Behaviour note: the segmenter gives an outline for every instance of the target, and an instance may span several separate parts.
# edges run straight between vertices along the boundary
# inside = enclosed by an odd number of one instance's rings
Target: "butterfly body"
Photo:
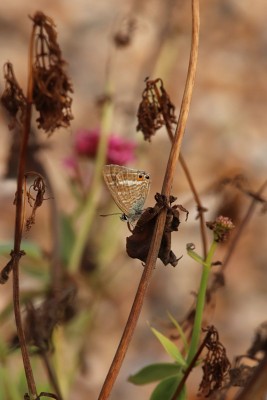
[[[134,223],[138,220],[142,213],[144,204],[149,191],[151,181],[150,180],[150,176],[144,171],[132,169],[122,166],[112,164],[104,166],[103,173],[104,179],[116,204],[123,213],[120,219]]]

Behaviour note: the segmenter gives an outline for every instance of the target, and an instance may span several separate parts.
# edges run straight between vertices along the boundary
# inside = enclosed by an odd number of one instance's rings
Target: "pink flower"
[[[63,162],[65,167],[68,168],[72,169],[76,169],[78,164],[76,159],[75,158],[70,156],[70,157],[65,158]]]
[[[82,130],[77,131],[75,138],[75,145],[74,143],[76,153],[79,155],[83,156],[92,157],[92,158],[96,156],[99,140],[99,131],[97,130],[91,130],[91,131],[84,129],[80,129]]]
[[[107,157],[107,163],[117,164],[120,165],[124,165],[135,159],[134,152],[136,145],[134,142],[114,134],[111,134],[108,140]],[[100,133],[98,129],[92,130],[80,129],[82,130],[77,131],[75,139],[75,152],[80,156],[84,156],[90,158],[95,158],[98,148],[100,137]]]
[[[135,156],[134,157],[134,152],[136,145],[134,142],[115,135],[111,135],[109,138],[107,153],[107,162],[113,164],[124,165],[129,163],[129,162],[134,160]]]
[[[77,174],[78,165],[77,158],[76,160],[75,156],[69,156],[63,160],[63,164],[66,169],[68,170],[69,174],[72,178],[75,178]]]

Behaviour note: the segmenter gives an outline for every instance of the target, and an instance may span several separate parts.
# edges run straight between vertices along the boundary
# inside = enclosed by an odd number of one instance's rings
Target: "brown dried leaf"
[[[147,208],[141,216],[136,225],[131,236],[126,239],[126,246],[127,254],[132,258],[137,258],[144,262],[145,262],[149,251],[156,221],[158,213],[160,212],[163,207],[167,207],[168,209],[164,231],[158,256],[165,265],[170,263],[172,266],[176,266],[179,260],[171,250],[171,233],[174,231],[178,231],[178,227],[180,223],[179,218],[179,213],[178,208],[185,210],[182,206],[173,206],[171,207],[166,204],[166,200],[161,195],[157,194],[155,198],[157,202],[154,208]],[[175,200],[172,197],[172,202]]]

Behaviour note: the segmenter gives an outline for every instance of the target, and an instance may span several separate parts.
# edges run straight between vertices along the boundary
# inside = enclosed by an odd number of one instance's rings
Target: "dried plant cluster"
[[[70,122],[73,118],[71,111],[71,106],[72,100],[69,94],[73,92],[70,80],[65,71],[65,61],[63,60],[60,48],[57,42],[57,35],[53,20],[42,13],[38,11],[33,18],[35,33],[33,72],[33,101],[37,110],[40,114],[37,119],[38,127],[51,134],[56,129],[61,127],[65,128],[69,126]]]
[[[167,125],[171,127],[172,125],[176,126],[177,122],[175,115],[175,108],[170,99],[164,87],[163,83],[161,79],[151,80],[147,79],[145,88],[142,95],[142,99],[139,105],[137,116],[138,120],[137,131],[142,131],[145,140],[150,141],[152,136],[163,126]]]
[[[9,61],[4,66],[5,89],[1,96],[1,102],[4,107],[10,115],[12,119],[12,124],[10,124],[10,129],[14,128],[15,122],[19,123],[23,123],[25,117],[26,105],[26,98],[15,77],[13,66]]]
[[[211,327],[204,330],[209,331],[205,342],[205,346],[207,350],[207,353],[203,362],[203,377],[200,386],[199,391],[207,397],[214,393],[219,389],[220,389],[228,376],[231,364],[226,355],[226,350],[219,340],[219,335],[215,327]]]
[[[69,94],[73,92],[71,82],[65,71],[66,64],[62,56],[60,48],[57,42],[57,36],[54,21],[41,12],[37,12],[32,19],[33,25],[31,51],[32,62],[29,79],[33,84],[29,86],[30,92],[27,99],[15,77],[12,64],[8,62],[4,67],[4,75],[6,83],[5,89],[1,97],[1,102],[13,119],[17,122],[23,123],[25,118],[27,102],[30,107],[29,102],[33,103],[39,115],[37,118],[38,127],[50,134],[60,127],[68,127],[73,117],[71,111],[71,106],[72,100]]]
[[[179,261],[171,249],[171,232],[177,231],[180,223],[178,210],[185,212],[187,219],[188,211],[183,206],[179,205],[169,206],[165,197],[158,193],[154,196],[157,202],[153,208],[150,207],[145,210],[139,219],[133,231],[131,236],[127,238],[126,245],[127,254],[133,258],[137,258],[144,262],[146,261],[151,243],[157,217],[161,210],[165,207],[167,208],[167,215],[162,239],[158,257],[165,265],[170,264],[175,267]],[[170,202],[171,204],[177,199],[171,196]]]
[[[54,253],[43,255],[50,267],[50,278],[49,287],[42,291],[42,301],[36,305],[34,297],[25,302],[26,316],[22,321],[20,298],[20,277],[19,273],[20,259],[27,254],[21,249],[23,233],[30,230],[37,221],[37,212],[46,200],[55,201],[50,194],[48,178],[37,171],[26,171],[27,150],[32,129],[32,115],[35,107],[37,128],[50,135],[58,128],[68,128],[73,117],[71,109],[73,89],[57,39],[57,34],[53,20],[41,12],[36,12],[31,19],[33,25],[29,49],[29,67],[27,93],[23,92],[15,76],[12,64],[8,62],[4,67],[5,88],[1,97],[1,103],[10,116],[10,128],[19,133],[20,141],[18,160],[17,187],[14,200],[15,212],[14,243],[9,260],[0,273],[0,284],[5,284],[13,271],[13,303],[17,332],[10,344],[10,348],[20,347],[28,386],[24,399],[36,400],[45,397],[63,400],[60,385],[49,359],[54,350],[53,335],[59,324],[65,324],[79,313],[76,300],[80,277],[85,272],[84,261],[88,253],[97,251],[94,247],[91,251],[86,234],[94,215],[98,214],[97,198],[101,185],[101,171],[104,159],[117,168],[133,160],[134,143],[111,134],[106,141],[105,155],[101,154],[104,147],[101,129],[93,131],[81,130],[77,135],[72,158],[68,160],[72,167],[72,183],[76,180],[82,188],[83,183],[78,165],[79,158],[88,158],[95,168],[93,184],[81,194],[77,214],[84,216],[87,226],[83,225],[79,232],[65,221],[66,232],[64,238],[54,229]],[[169,400],[184,399],[185,388],[192,369],[201,364],[203,375],[199,388],[199,395],[212,399],[225,399],[233,386],[246,386],[248,379],[261,367],[261,363],[267,358],[266,322],[259,327],[253,342],[246,355],[238,358],[231,366],[226,349],[220,340],[218,330],[213,326],[204,327],[205,313],[213,305],[216,292],[225,285],[224,271],[247,222],[258,204],[262,205],[262,213],[267,211],[267,202],[263,193],[265,184],[256,193],[248,188],[240,176],[225,180],[223,184],[231,185],[243,195],[251,198],[251,205],[241,224],[233,231],[234,225],[229,217],[219,215],[214,221],[205,222],[206,209],[202,204],[186,163],[180,151],[190,105],[196,70],[199,30],[199,8],[197,0],[192,0],[192,40],[187,80],[179,118],[161,79],[151,80],[147,78],[137,113],[138,123],[136,130],[141,131],[146,141],[151,142],[155,134],[162,128],[166,131],[171,143],[171,149],[161,192],[155,195],[156,205],[140,211],[141,216],[134,226],[126,240],[126,251],[129,257],[141,260],[143,267],[142,275],[122,337],[99,396],[99,400],[105,400],[109,397],[127,351],[137,323],[157,259],[165,265],[177,266],[179,260],[172,250],[172,235],[176,233],[180,225],[180,214],[184,213],[187,221],[188,212],[171,193],[176,165],[179,159],[189,184],[197,209],[203,255],[196,254],[194,243],[187,244],[187,253],[202,267],[202,275],[198,293],[195,297],[193,305],[180,325],[174,318],[170,319],[178,331],[178,337],[170,338],[158,333],[158,337],[166,352],[176,360],[167,366],[172,370],[170,377],[161,369],[160,381],[152,395],[152,399]],[[45,364],[50,385],[55,393],[38,392],[30,360],[32,354],[40,356]],[[131,44],[137,24],[134,18],[128,18],[113,35],[114,45],[121,50]],[[214,261],[215,247],[224,242],[230,243],[226,258],[221,261]],[[207,228],[211,229],[213,237],[209,249],[207,237]],[[183,346],[181,352],[172,339],[181,339]],[[250,367],[243,361],[245,357],[255,362],[255,366]],[[101,106],[106,107],[113,101],[108,92],[104,97],[110,100]],[[65,240],[66,254],[61,255],[61,241]],[[166,388],[163,395],[156,397],[162,388]],[[146,383],[153,382],[151,373]],[[97,262],[92,269],[97,272]],[[216,265],[221,270],[213,272]],[[167,391],[169,399],[164,399]],[[27,207],[31,209],[28,216]],[[168,377],[169,385],[165,386]]]
[[[9,62],[4,65],[5,88],[1,97],[1,103],[9,115],[11,120],[9,127],[20,135],[19,140],[20,145],[18,158],[17,189],[14,202],[16,212],[15,221],[14,246],[10,254],[10,259],[1,272],[0,279],[1,284],[6,283],[11,272],[13,272],[13,298],[14,312],[17,329],[18,342],[21,348],[22,356],[28,387],[28,392],[23,398],[36,399],[42,396],[46,396],[60,400],[62,397],[56,380],[51,372],[50,380],[57,394],[47,393],[38,395],[29,356],[28,345],[34,345],[47,361],[45,352],[51,348],[51,339],[53,331],[56,325],[66,319],[66,311],[69,307],[71,297],[69,290],[65,291],[63,283],[53,282],[50,292],[44,300],[42,305],[36,309],[30,301],[27,306],[27,316],[23,327],[20,306],[19,279],[19,264],[21,257],[25,255],[25,251],[20,248],[24,229],[28,232],[36,220],[36,213],[46,199],[47,186],[42,175],[34,171],[26,171],[25,167],[30,135],[32,130],[32,112],[34,106],[37,113],[37,127],[43,130],[50,135],[57,129],[68,127],[73,117],[71,111],[71,100],[72,86],[70,80],[65,71],[66,64],[62,57],[53,20],[41,12],[36,12],[31,19],[33,24],[29,50],[29,64],[27,93],[24,94],[15,76],[12,64]],[[26,206],[27,201],[32,210],[29,217],[25,218]],[[58,293],[59,285],[63,291]],[[31,182],[27,189],[27,182]]]

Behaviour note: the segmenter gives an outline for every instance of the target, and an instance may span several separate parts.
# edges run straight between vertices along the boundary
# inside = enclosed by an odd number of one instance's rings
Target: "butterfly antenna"
[[[119,212],[117,213],[104,214],[100,214],[99,216],[104,217],[115,215],[121,215],[121,213]]]

